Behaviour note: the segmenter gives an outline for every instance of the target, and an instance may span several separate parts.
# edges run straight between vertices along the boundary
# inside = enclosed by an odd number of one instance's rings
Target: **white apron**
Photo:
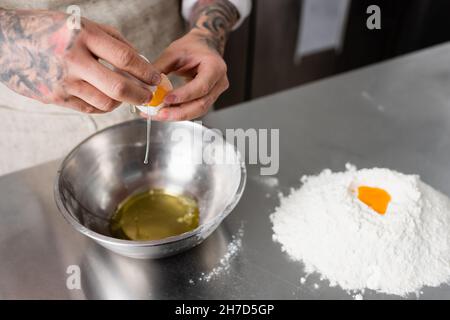
[[[44,162],[62,157],[83,139],[100,129],[136,117],[129,112],[128,106],[122,105],[113,112],[99,115],[92,115],[84,114],[65,108],[53,105],[47,105],[19,95],[0,83],[0,175],[32,166]],[[82,16],[97,22],[111,25],[118,29],[139,51],[152,61],[174,40],[183,33],[183,25],[178,0],[27,0],[0,0],[0,7],[9,9],[14,8],[34,8],[63,11],[70,5],[78,5],[81,9]]]

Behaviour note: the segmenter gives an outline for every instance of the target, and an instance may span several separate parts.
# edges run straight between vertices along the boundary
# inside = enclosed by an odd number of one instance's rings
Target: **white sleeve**
[[[231,3],[236,7],[239,12],[240,16],[239,20],[237,22],[233,27],[233,30],[237,29],[242,23],[249,14],[250,14],[252,5],[251,0],[227,0]],[[182,3],[182,14],[185,20],[189,20],[189,18],[191,11],[197,0],[183,0]]]

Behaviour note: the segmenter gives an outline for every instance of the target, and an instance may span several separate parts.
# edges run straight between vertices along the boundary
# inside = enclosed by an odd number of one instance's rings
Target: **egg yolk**
[[[364,203],[375,211],[380,214],[385,214],[389,203],[391,199],[391,197],[388,192],[383,189],[365,186],[359,186],[358,189],[358,199]]]
[[[151,106],[155,107],[160,105],[163,101],[167,93],[166,89],[165,89],[161,86],[157,86],[157,87],[154,93],[153,94],[152,99],[145,105],[147,106]]]

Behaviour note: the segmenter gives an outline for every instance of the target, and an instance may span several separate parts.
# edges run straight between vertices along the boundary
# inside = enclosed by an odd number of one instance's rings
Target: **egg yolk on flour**
[[[382,215],[385,214],[389,203],[391,199],[391,197],[388,192],[383,189],[373,187],[363,186],[359,186],[358,189],[358,199],[364,203],[378,213]]]

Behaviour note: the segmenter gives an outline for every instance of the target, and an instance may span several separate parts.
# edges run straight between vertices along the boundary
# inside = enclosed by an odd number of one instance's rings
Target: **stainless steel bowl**
[[[134,120],[110,127],[96,133],[77,146],[64,160],[59,168],[54,189],[57,206],[65,218],[76,230],[93,239],[101,245],[121,255],[136,258],[160,258],[175,254],[196,246],[212,233],[237,204],[244,189],[246,178],[245,166],[236,148],[225,140],[220,133],[193,122],[173,122],[169,123],[153,122],[151,134],[150,162],[147,166],[143,163],[145,148],[146,126],[145,120]],[[109,222],[118,205],[130,195],[150,188],[162,188],[180,194],[184,194],[194,197],[198,202],[200,213],[200,225],[195,230],[176,236],[154,241],[132,241],[113,238],[110,233]]]

